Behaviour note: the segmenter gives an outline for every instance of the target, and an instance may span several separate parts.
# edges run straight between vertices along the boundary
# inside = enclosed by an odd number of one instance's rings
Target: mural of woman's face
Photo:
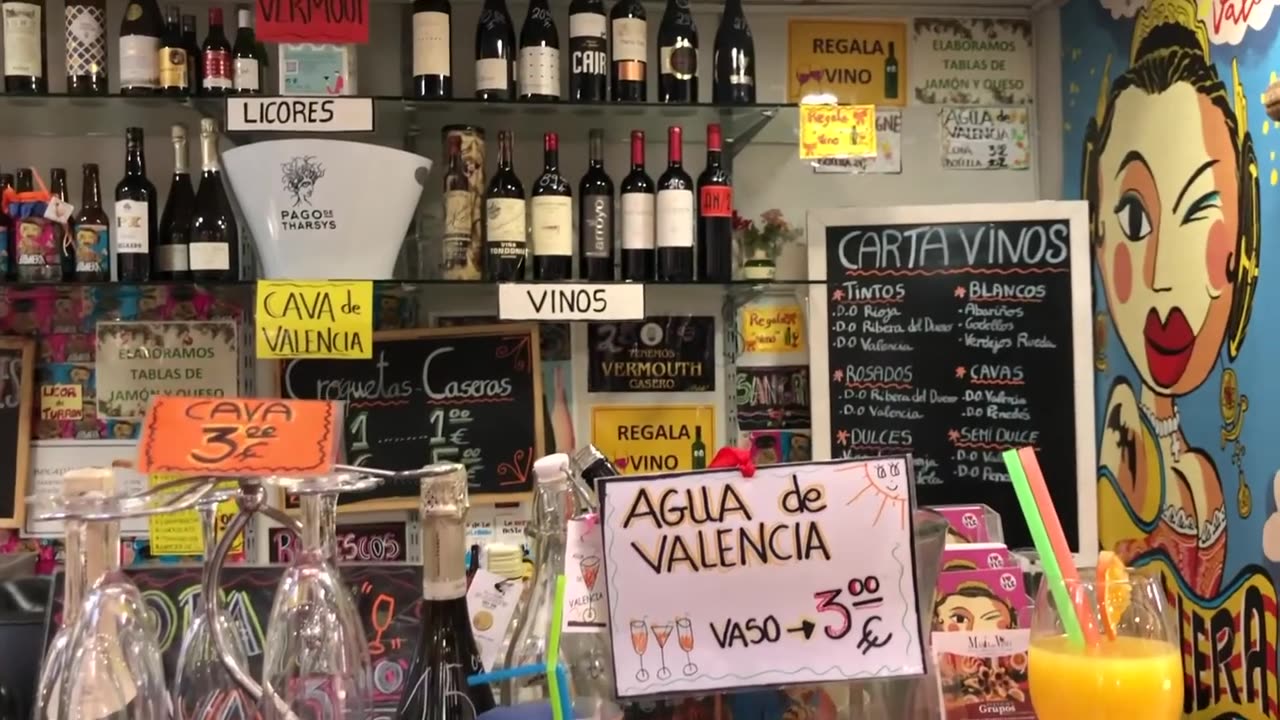
[[[1184,82],[1152,96],[1132,87],[1117,96],[1111,132],[1096,168],[1099,193],[1097,204],[1102,235],[1096,256],[1116,332],[1146,385],[1165,395],[1185,395],[1203,383],[1214,365],[1223,342],[1234,292],[1230,272],[1240,228],[1238,172],[1232,139],[1222,111]]]

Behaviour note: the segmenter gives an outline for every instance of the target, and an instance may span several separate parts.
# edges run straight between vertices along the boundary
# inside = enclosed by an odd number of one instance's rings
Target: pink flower
[[[780,209],[775,208],[766,211],[761,214],[762,221],[767,225],[785,225],[786,222]]]

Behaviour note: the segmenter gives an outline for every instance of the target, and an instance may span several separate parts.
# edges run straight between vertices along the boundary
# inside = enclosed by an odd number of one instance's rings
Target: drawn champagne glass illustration
[[[369,642],[369,648],[371,655],[380,655],[385,653],[385,646],[382,640],[383,635],[390,626],[394,618],[395,600],[392,596],[380,593],[373,603],[372,612],[372,626],[376,633],[374,638]]]
[[[673,627],[672,622],[651,626],[652,631],[660,650],[660,656],[661,666],[657,673],[657,679],[664,680],[670,678],[671,674],[665,663],[665,646]]]
[[[696,673],[698,669],[696,665],[692,662],[690,654],[694,647],[694,638],[691,620],[687,617],[676,618],[675,624],[679,645],[686,654],[687,663],[683,669],[684,675],[690,676]]]
[[[587,556],[580,560],[579,565],[583,581],[588,591],[589,597],[594,591],[594,586],[598,577],[600,562],[600,558],[596,556]],[[589,601],[583,614],[583,620],[586,622],[595,622],[597,614],[593,603]]]
[[[649,678],[649,672],[643,668],[643,658],[648,646],[648,628],[645,621],[637,620],[630,621],[630,633],[632,646],[639,658],[640,668],[635,677],[638,682],[646,682]]]

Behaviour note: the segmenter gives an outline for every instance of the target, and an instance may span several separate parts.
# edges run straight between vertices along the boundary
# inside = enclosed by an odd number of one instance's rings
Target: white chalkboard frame
[[[1070,230],[1070,253],[1073,391],[1075,437],[1078,547],[1072,547],[1078,563],[1093,565],[1098,547],[1095,405],[1093,368],[1092,299],[1092,254],[1088,230],[1086,201],[1040,201],[1017,203],[932,205],[867,208],[839,208],[810,210],[807,217],[809,297],[808,336],[811,350],[810,365],[814,388],[825,387],[825,378],[830,377],[827,292],[826,278],[827,257],[826,236],[828,227],[871,226],[890,224],[939,224],[977,222],[1068,220]],[[811,393],[813,460],[818,461],[832,459],[830,394],[824,389]]]

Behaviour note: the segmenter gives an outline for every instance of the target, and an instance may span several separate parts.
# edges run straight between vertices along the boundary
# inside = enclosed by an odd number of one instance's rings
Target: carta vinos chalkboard
[[[33,393],[33,378],[35,358],[35,344],[33,340],[18,338],[0,338],[0,528],[23,528],[26,489],[28,481]]]
[[[1032,544],[1001,457],[1003,449],[1034,446],[1071,545],[1078,548],[1082,514],[1094,511],[1080,506],[1076,472],[1092,473],[1092,392],[1089,340],[1087,246],[1075,203],[1037,203],[1019,207],[965,206],[883,209],[875,225],[849,210],[850,222],[825,222],[825,297],[814,301],[825,338],[815,335],[813,347],[825,347],[830,426],[825,432],[833,458],[911,452],[916,466],[917,497],[921,505],[986,503],[1000,513],[1010,547]],[[824,211],[841,219],[846,211]]]
[[[290,360],[281,364],[281,386],[284,397],[345,401],[345,444],[347,463],[389,470],[407,470],[442,461],[460,462],[468,468],[472,501],[511,500],[531,489],[533,460],[543,448],[542,397],[538,331],[535,325],[511,325],[410,330],[376,333],[370,360]],[[341,503],[359,503],[358,509],[416,509],[419,490],[417,481],[393,482],[369,492],[340,498]]]

